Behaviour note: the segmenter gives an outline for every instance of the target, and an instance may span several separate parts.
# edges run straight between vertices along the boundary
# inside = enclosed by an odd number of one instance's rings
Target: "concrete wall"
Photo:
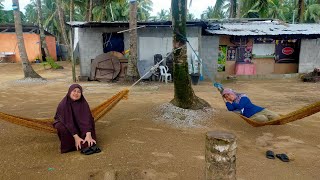
[[[13,52],[16,54],[15,55],[8,58],[9,61],[16,62],[20,62],[21,60],[17,43],[16,33],[0,33],[0,52]],[[30,61],[35,61],[36,58],[40,57],[41,60],[41,54],[39,40],[40,42],[40,37],[38,34],[32,33],[23,33],[24,42],[29,62]],[[51,36],[46,36],[45,40],[47,44],[50,55],[52,57],[56,60],[57,59],[56,52],[56,42],[55,37]]]
[[[138,60],[149,60],[153,62],[155,54],[162,54],[163,58],[168,53],[172,51],[172,28],[166,27],[150,27],[146,28],[138,29]],[[79,46],[80,62],[80,76],[89,76],[90,74],[91,59],[93,59],[98,55],[103,53],[103,43],[102,34],[105,33],[117,32],[125,29],[123,28],[79,28],[78,33]],[[190,27],[187,31],[187,37],[194,49],[197,51],[199,46],[198,41],[198,37],[199,27]],[[129,32],[124,32],[124,38],[125,50],[129,48]],[[188,58],[190,58],[192,51],[188,45]]]
[[[301,40],[301,46],[299,62],[299,67],[298,72],[301,73],[307,73],[313,71],[315,67],[320,67],[320,38],[316,39],[305,39]]]
[[[80,64],[80,76],[90,76],[91,64],[91,59],[95,59],[95,57],[103,53],[103,38],[102,34],[105,33],[110,33],[114,32],[115,33],[119,31],[124,30],[124,28],[79,28],[78,35],[79,44]],[[124,32],[124,39],[125,49],[128,49],[129,45],[129,41],[128,34]]]
[[[217,72],[217,61],[218,57],[219,41],[219,36],[203,36],[201,37],[200,50],[200,57],[202,58],[203,66],[203,73],[204,77],[206,80],[210,80],[212,81],[215,76],[216,78]]]
[[[138,42],[139,46],[138,51],[138,60],[149,60],[153,62],[154,60],[154,55],[157,54],[161,54],[163,58],[167,56],[168,53],[172,52],[173,47],[172,43],[173,41],[173,37],[172,39],[173,33],[172,28],[167,27],[163,27],[159,28],[152,27],[150,28],[139,29],[139,38]],[[195,27],[191,27],[187,29],[187,38],[195,51],[198,51],[198,45],[199,47],[198,38],[198,32],[199,28]],[[192,50],[188,44],[187,47],[187,52],[189,61],[190,61],[192,54]]]

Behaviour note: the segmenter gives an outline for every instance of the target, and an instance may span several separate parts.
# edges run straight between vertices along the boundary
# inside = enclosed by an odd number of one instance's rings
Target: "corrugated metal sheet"
[[[260,36],[269,35],[273,36],[282,35],[320,35],[320,24],[289,24],[281,23],[277,21],[258,21],[254,22],[250,22],[232,23],[215,23],[220,25],[220,29],[216,29],[218,30],[208,28],[206,31],[211,34],[223,35],[244,36]]]

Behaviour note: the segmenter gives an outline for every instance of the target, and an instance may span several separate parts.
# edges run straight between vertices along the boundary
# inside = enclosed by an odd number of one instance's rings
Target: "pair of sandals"
[[[90,155],[96,153],[100,153],[101,151],[101,149],[96,145],[94,145],[90,147],[87,147],[81,150],[81,153],[85,155]]]
[[[266,157],[269,159],[275,159],[275,157],[279,158],[280,160],[284,162],[288,162],[290,161],[287,155],[283,153],[281,154],[276,154],[276,157],[273,151],[269,150],[267,151],[266,152]]]

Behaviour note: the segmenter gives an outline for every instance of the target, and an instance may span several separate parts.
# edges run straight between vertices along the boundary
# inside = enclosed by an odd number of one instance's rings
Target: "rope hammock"
[[[39,118],[32,119],[19,116],[12,115],[0,112],[0,119],[2,119],[8,122],[18,125],[30,128],[37,130],[40,130],[46,132],[52,133],[56,133],[56,129],[53,127],[53,123],[54,119],[52,118],[41,119]],[[102,103],[96,107],[92,109],[91,110],[92,114],[94,118],[95,122],[97,121],[113,108],[119,101],[125,98],[126,100],[128,95],[129,89],[124,89]]]
[[[318,112],[320,112],[320,101],[315,103],[314,103],[301,108],[285,115],[283,115],[280,117],[276,119],[269,121],[265,122],[261,122],[255,121],[251,119],[246,117],[239,114],[240,117],[246,121],[246,122],[255,127],[259,127],[267,125],[281,125],[298,120],[309,116],[314,114]]]

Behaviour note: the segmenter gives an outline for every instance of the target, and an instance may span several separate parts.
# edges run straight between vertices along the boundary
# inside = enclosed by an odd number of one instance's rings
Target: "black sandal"
[[[289,162],[290,161],[287,155],[285,154],[276,154],[276,157],[280,159],[281,161],[285,162]]]
[[[96,145],[94,145],[89,148],[92,149],[93,152],[94,150],[94,153],[100,153],[101,151],[101,149]]]
[[[275,156],[273,151],[269,150],[267,151],[266,152],[266,157],[269,159],[275,159]]]
[[[94,150],[89,147],[87,147],[83,149],[82,148],[81,153],[86,155],[90,155],[94,153],[95,153]]]

